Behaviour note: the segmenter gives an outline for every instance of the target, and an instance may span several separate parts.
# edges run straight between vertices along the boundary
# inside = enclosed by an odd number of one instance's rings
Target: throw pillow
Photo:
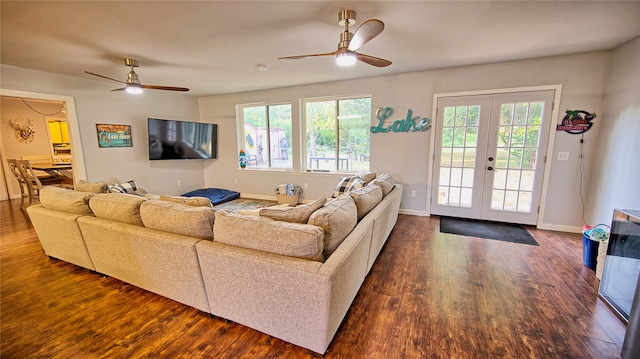
[[[383,197],[387,195],[392,190],[395,185],[395,184],[392,177],[389,173],[383,173],[371,182],[370,181],[369,185],[377,185],[381,187],[383,192]]]
[[[309,219],[308,224],[316,225],[324,229],[325,234],[324,243],[324,257],[328,258],[356,226],[357,222],[357,209],[353,199],[350,195],[343,195],[336,198],[324,206],[313,213]]]
[[[83,215],[91,215],[92,213],[89,207],[89,199],[95,195],[95,193],[88,192],[80,192],[67,189],[61,187],[45,186],[40,190],[39,199],[43,207],[69,213]]]
[[[351,177],[342,177],[339,181],[333,194],[332,197],[335,198],[341,195],[349,192],[352,190],[360,188],[364,186],[365,182],[360,178],[356,176]]]
[[[381,201],[383,197],[383,193],[381,187],[374,184],[353,191],[349,193],[353,199],[355,203],[357,210],[358,222],[377,205]]]
[[[79,192],[105,193],[108,191],[108,185],[105,181],[97,182],[90,182],[83,180],[78,180],[75,186],[75,190]]]
[[[242,210],[242,209],[237,211],[238,214],[255,216],[259,216],[260,215],[259,211],[266,208],[270,209],[279,208],[285,208],[289,207],[289,203],[283,203],[285,204],[280,204],[267,207],[263,208],[249,209]]]
[[[326,198],[321,198],[310,203],[294,207],[278,208],[264,208],[259,211],[260,216],[271,218],[275,220],[296,223],[306,223],[314,211],[323,206],[326,202]]]
[[[111,193],[102,193],[90,198],[89,205],[96,217],[140,226],[144,226],[140,215],[140,207],[143,202],[147,201],[146,199],[138,196],[125,194],[126,195]]]
[[[109,192],[112,193],[133,193],[137,190],[137,186],[133,180],[123,183],[118,183],[111,185],[109,185]]]
[[[377,177],[375,172],[362,171],[358,171],[356,174],[356,177],[360,178],[367,183],[368,183]]]
[[[226,210],[221,210],[216,213],[216,219],[214,225],[214,241],[226,244],[265,252],[323,262],[324,234],[321,228],[312,225],[277,221],[264,217],[247,216],[233,213]]]

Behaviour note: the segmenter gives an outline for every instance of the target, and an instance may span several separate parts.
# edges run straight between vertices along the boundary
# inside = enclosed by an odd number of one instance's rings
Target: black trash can
[[[599,241],[591,239],[588,233],[582,233],[583,249],[583,261],[584,265],[591,269],[595,271],[596,269],[599,245]]]

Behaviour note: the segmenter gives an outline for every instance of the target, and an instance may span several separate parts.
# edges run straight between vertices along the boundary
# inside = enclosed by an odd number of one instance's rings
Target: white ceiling
[[[84,69],[125,81],[128,70],[121,59],[132,56],[140,61],[140,68],[136,69],[143,84],[190,87],[193,97],[433,69],[610,49],[640,35],[640,1],[229,1],[1,1],[1,64],[94,79],[97,85],[110,86],[112,82],[84,74]],[[361,48],[359,52],[391,60],[394,64],[385,68],[377,68],[363,63],[347,68],[339,68],[332,57],[321,57],[299,60],[278,60],[276,57],[335,51],[343,28],[337,24],[338,14],[343,9],[356,10],[358,25],[368,18],[378,18],[386,24],[383,33]],[[258,63],[270,66],[267,72],[257,71]],[[113,81],[113,88],[121,87]]]

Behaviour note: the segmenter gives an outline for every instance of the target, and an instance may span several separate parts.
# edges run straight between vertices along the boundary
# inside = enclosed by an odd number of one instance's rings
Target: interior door
[[[473,96],[450,97],[438,99],[434,169],[432,204],[432,214],[527,224],[536,224],[541,193],[544,166],[554,90]]]

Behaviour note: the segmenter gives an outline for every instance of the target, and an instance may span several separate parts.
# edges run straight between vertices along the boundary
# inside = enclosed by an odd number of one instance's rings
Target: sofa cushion
[[[288,208],[290,204],[286,203],[282,203],[284,204],[279,204],[267,207],[262,208],[248,209],[241,209],[236,212],[239,214],[257,216],[261,215],[260,214],[260,210],[267,208],[271,209],[278,208]]]
[[[212,207],[211,201],[205,197],[192,197],[176,196],[172,196],[160,195],[159,200],[171,202],[184,204],[195,207]]]
[[[381,187],[375,184],[373,185],[367,186],[350,192],[349,194],[353,199],[355,203],[357,209],[357,213],[358,221],[360,220],[368,213],[381,201],[383,197],[383,193]]]
[[[326,198],[321,198],[310,203],[294,207],[278,208],[264,208],[259,210],[259,215],[262,216],[271,218],[275,220],[296,223],[307,223],[308,220],[312,213],[325,204],[327,200]]]
[[[342,177],[339,181],[333,193],[332,197],[335,198],[343,194],[349,193],[351,191],[362,187],[366,184],[362,179],[356,176],[350,177]]]
[[[357,209],[354,201],[350,195],[346,194],[338,197],[329,202],[323,207],[314,212],[310,217],[308,223],[323,228],[325,233],[324,246],[325,246],[324,253],[325,258],[329,257],[355,227],[358,221],[357,214]]]
[[[214,227],[214,241],[230,245],[271,253],[323,262],[324,234],[322,228],[305,224],[276,221],[266,217],[260,217],[237,214],[225,210],[217,211]]]
[[[366,183],[368,183],[376,178],[376,174],[375,172],[363,171],[358,171],[355,176],[361,179]]]
[[[96,217],[140,226],[144,226],[140,214],[140,205],[147,200],[139,196],[113,193],[103,193],[96,195],[89,200],[89,205]]]
[[[75,185],[75,190],[79,192],[105,193],[108,191],[108,185],[105,181],[95,182],[90,182],[83,180],[79,180]]]
[[[383,173],[377,177],[373,181],[368,184],[371,185],[377,185],[381,187],[383,192],[383,197],[387,195],[393,189],[394,185],[394,181],[392,177],[389,173]]]
[[[42,205],[46,208],[74,214],[84,215],[93,214],[89,206],[89,199],[95,195],[95,193],[88,192],[80,192],[63,188],[62,187],[46,186],[40,190],[39,198]]]
[[[215,218],[215,209],[207,207],[194,207],[183,204],[157,200],[148,200],[141,205],[140,210],[140,214],[145,227],[198,238],[212,240],[213,236],[213,226]]]

